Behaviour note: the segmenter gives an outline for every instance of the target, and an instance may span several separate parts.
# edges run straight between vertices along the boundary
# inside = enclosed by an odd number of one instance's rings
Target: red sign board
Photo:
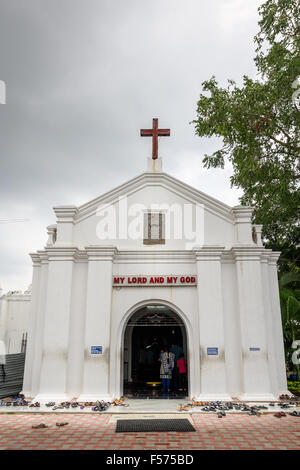
[[[128,287],[163,286],[167,287],[176,286],[197,286],[197,279],[196,275],[125,275],[121,276],[117,275],[113,275],[113,287],[120,287],[124,286]]]

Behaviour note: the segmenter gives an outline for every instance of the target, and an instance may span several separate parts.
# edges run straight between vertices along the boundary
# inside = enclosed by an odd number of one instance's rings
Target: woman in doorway
[[[181,352],[180,357],[177,362],[177,366],[179,370],[179,391],[185,391],[186,389],[186,375],[187,371],[186,366],[186,362],[184,358],[184,354],[182,353]]]
[[[163,390],[163,394],[167,393],[166,392],[170,393],[170,383],[172,376],[172,371],[174,367],[174,362],[175,356],[173,353],[169,352],[169,348],[165,347],[162,351],[160,355],[159,361],[161,362],[160,371],[160,377],[162,381]]]

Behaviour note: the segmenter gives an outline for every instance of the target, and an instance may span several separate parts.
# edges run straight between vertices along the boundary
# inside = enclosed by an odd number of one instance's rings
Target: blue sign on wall
[[[207,350],[207,355],[218,355],[218,348],[216,347],[208,347]]]
[[[260,348],[258,347],[250,347],[249,350],[252,351],[260,351]]]
[[[91,354],[102,354],[102,346],[91,346]]]

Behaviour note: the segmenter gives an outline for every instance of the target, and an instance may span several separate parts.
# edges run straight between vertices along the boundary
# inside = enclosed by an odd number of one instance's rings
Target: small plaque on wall
[[[102,354],[102,346],[91,346],[91,354],[93,355],[98,354]]]
[[[252,351],[260,351],[260,348],[258,347],[250,347],[249,350]]]
[[[208,347],[207,350],[207,355],[218,355],[218,347]]]

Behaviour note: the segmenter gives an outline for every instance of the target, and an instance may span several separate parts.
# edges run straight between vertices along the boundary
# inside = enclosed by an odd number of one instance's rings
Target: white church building
[[[263,247],[261,239],[261,226],[251,224],[252,209],[244,206],[231,207],[163,172],[161,158],[157,158],[157,135],[161,135],[155,121],[150,134],[154,142],[152,159],[148,159],[147,171],[82,206],[55,206],[56,223],[48,228],[48,240],[45,248],[31,254],[33,269],[30,321],[27,346],[23,393],[41,402],[77,399],[81,401],[108,400],[122,396],[129,385],[159,379],[159,364],[153,352],[146,376],[141,353],[155,343],[157,348],[176,343],[182,347],[187,363],[187,396],[203,400],[229,400],[236,397],[245,400],[273,400],[287,391],[285,365],[276,264],[279,254]]]

